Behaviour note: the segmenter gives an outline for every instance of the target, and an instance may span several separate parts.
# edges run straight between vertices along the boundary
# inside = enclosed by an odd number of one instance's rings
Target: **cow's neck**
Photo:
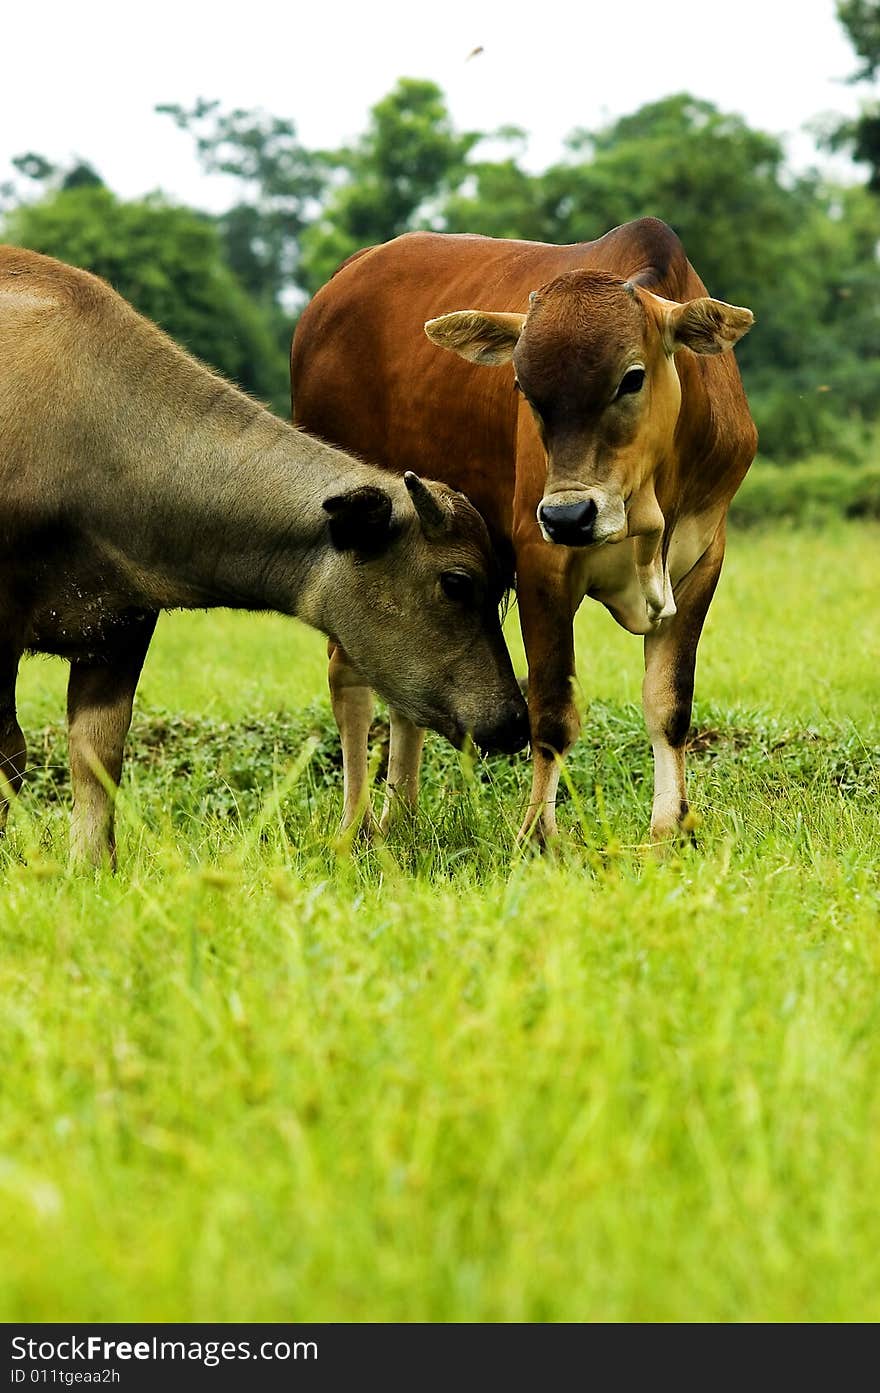
[[[663,544],[667,523],[657,501],[653,478],[651,476],[631,500],[628,516],[629,535],[633,540],[633,556],[640,594],[644,601],[648,624],[653,625],[675,614],[676,609],[665,558],[666,550]]]

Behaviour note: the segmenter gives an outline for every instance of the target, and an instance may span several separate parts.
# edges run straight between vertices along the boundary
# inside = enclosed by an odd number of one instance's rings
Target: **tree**
[[[450,229],[561,242],[590,241],[618,224],[643,215],[660,216],[675,229],[712,295],[752,307],[758,326],[737,351],[766,452],[780,458],[822,447],[841,449],[860,422],[880,415],[880,374],[874,366],[880,309],[880,271],[874,249],[880,236],[879,212],[861,190],[826,188],[816,177],[790,178],[780,141],[686,93],[651,103],[595,132],[577,131],[569,140],[567,158],[538,175],[527,174],[514,160],[474,166],[467,190],[450,198],[445,210]]]
[[[302,277],[307,289],[314,290],[330,277],[341,261],[360,248],[389,239],[413,228],[441,221],[441,206],[467,175],[469,153],[482,137],[472,132],[458,133],[453,127],[442,91],[431,81],[404,78],[371,110],[366,132],[355,145],[322,155],[327,168],[335,173],[332,189],[315,222],[302,235]]]
[[[51,192],[39,202],[22,205],[4,217],[4,240],[45,253],[98,274],[193,353],[286,414],[288,397],[286,365],[264,315],[249,299],[224,261],[220,238],[211,221],[189,209],[175,206],[156,196],[130,203],[118,199],[104,186],[86,182]]]
[[[850,80],[855,83],[875,80],[880,72],[880,0],[838,0],[837,9],[838,17],[863,63]],[[853,121],[841,123],[831,132],[831,145],[837,148],[849,148],[855,159],[869,166],[868,187],[876,194],[880,193],[880,103],[875,99],[864,104],[860,116]]]
[[[838,0],[837,7],[838,18],[845,29],[863,65],[852,80],[873,79],[880,70],[880,3],[876,0]]]
[[[471,232],[489,236],[551,241],[556,240],[558,228],[554,208],[548,205],[548,193],[543,176],[533,174],[524,169],[514,153],[499,160],[475,160],[469,165],[466,180],[461,188],[450,195],[442,207],[443,228],[451,232]],[[519,141],[519,132],[509,131],[499,133],[503,138]]]
[[[39,192],[43,197],[52,190],[102,185],[103,181],[92,165],[86,161],[79,159],[67,168],[52,164],[43,154],[31,151],[12,158],[13,167],[19,175],[38,187]],[[13,179],[0,185],[0,211],[12,208],[27,200],[22,194],[21,187]]]
[[[317,201],[326,186],[327,172],[323,159],[300,144],[293,122],[256,110],[221,111],[219,102],[199,99],[190,110],[174,104],[157,105],[157,112],[171,116],[177,126],[194,137],[198,159],[207,172],[224,174],[238,181],[242,195],[232,208],[216,220],[228,263],[249,294],[266,306],[277,306],[286,290],[298,282],[299,237],[317,212]]]
[[[286,359],[291,301],[326,281],[342,260],[359,248],[419,227],[560,242],[589,241],[620,223],[645,215],[662,217],[675,229],[712,294],[754,309],[758,326],[737,352],[766,453],[781,459],[820,447],[842,452],[880,412],[880,363],[876,351],[880,321],[880,201],[863,188],[842,189],[787,170],[780,141],[686,92],[653,102],[594,131],[575,131],[563,158],[538,174],[523,167],[522,132],[512,128],[487,136],[455,129],[440,88],[428,81],[403,79],[371,111],[363,136],[337,151],[308,151],[299,143],[293,122],[256,111],[222,111],[217,101],[159,108],[193,137],[203,168],[238,180],[239,197],[219,219],[174,207],[157,197],[126,204],[114,198],[85,160],[61,169],[33,151],[15,160],[16,172],[44,195],[7,216],[7,236],[98,271],[188,347],[287,413]],[[841,0],[839,9],[862,62],[858,79],[880,75],[880,0]],[[880,190],[880,137],[876,173]]]

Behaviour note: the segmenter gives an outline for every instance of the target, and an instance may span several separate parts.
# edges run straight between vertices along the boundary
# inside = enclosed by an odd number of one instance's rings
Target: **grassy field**
[[[337,859],[331,842],[340,804],[338,750],[329,719],[321,638],[283,620],[219,614],[163,617],[144,676],[121,803],[121,873],[81,879],[67,875],[62,664],[31,659],[21,676],[21,711],[34,767],[0,858],[0,1320],[880,1319],[880,525],[841,523],[833,528],[735,535],[701,651],[690,793],[702,816],[699,844],[658,864],[643,852],[650,802],[650,763],[638,705],[641,647],[589,602],[578,619],[585,722],[560,820],[567,833],[559,860],[519,859],[512,843],[529,773],[525,758],[469,767],[436,739],[429,740],[423,814],[385,849]]]

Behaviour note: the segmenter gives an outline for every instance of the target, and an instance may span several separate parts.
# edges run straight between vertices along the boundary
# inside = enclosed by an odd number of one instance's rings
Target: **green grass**
[[[62,665],[32,659],[22,672],[21,710],[34,767],[0,858],[0,1319],[245,1319],[880,1319],[880,626],[880,527],[842,523],[833,529],[735,535],[701,651],[691,784],[702,844],[657,863],[643,849],[650,804],[650,763],[638,708],[640,645],[589,604],[577,622],[586,719],[561,814],[565,846],[557,862],[517,858],[512,837],[528,782],[525,759],[469,767],[437,740],[429,740],[423,813],[386,848],[337,859],[331,844],[340,802],[338,747],[329,722],[322,639],[279,619],[225,615],[164,617],[145,672],[122,799],[120,875],[67,875]]]

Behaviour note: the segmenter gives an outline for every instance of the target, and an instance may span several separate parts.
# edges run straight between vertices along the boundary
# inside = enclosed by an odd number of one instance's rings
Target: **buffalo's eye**
[[[640,366],[634,366],[625,373],[616,392],[615,399],[631,394],[635,394],[642,390],[646,375],[645,369]]]
[[[441,573],[440,579],[441,588],[448,599],[460,604],[468,604],[473,601],[475,593],[475,584],[473,578],[463,571],[452,570]]]

